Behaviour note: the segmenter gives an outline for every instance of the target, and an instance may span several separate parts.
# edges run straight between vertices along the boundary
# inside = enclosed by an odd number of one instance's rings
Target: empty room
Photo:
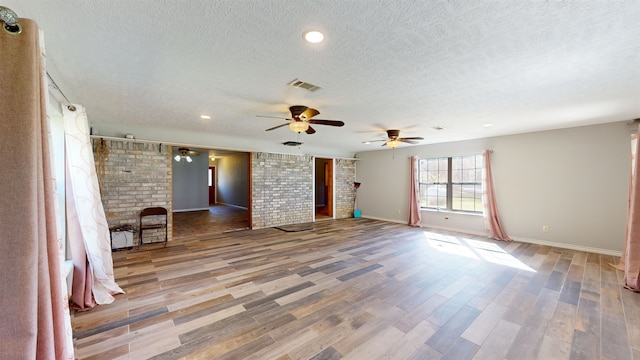
[[[640,112],[640,2],[500,2],[372,1],[368,0],[104,1],[0,0],[0,125],[3,199],[0,214],[1,323],[0,359],[479,359],[640,359],[640,182],[637,177]]]

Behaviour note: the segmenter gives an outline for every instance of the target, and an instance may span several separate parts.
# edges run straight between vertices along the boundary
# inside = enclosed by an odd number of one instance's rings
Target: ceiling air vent
[[[302,81],[296,78],[287,84],[288,85],[308,90],[309,91],[313,92],[317,90],[321,89],[321,87]]]
[[[304,143],[293,141],[288,141],[281,143],[286,146],[299,146],[303,144]]]

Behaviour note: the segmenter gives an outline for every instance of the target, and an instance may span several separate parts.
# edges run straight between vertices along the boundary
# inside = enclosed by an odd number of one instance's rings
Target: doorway
[[[329,219],[333,219],[333,206],[334,200],[333,187],[333,159],[317,158],[315,160],[315,192],[314,196],[315,204],[315,216],[316,220]]]
[[[213,165],[208,168],[208,194],[209,200],[208,202],[210,206],[216,204],[216,185],[215,187],[216,181],[215,182],[216,173],[216,169]]]

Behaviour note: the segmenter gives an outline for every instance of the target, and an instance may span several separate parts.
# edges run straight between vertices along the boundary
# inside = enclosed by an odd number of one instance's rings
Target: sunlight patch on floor
[[[532,272],[536,272],[535,270],[510,254],[495,243],[478,240],[463,238],[459,238],[455,236],[435,233],[433,232],[425,231],[424,234],[429,245],[433,248],[439,251],[474,259],[482,260],[492,263]]]

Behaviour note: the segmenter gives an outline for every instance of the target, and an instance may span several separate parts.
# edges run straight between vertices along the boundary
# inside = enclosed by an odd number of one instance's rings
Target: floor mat
[[[313,230],[314,228],[314,224],[312,223],[303,223],[301,224],[297,224],[287,225],[275,227],[277,229],[287,232],[295,232]]]

